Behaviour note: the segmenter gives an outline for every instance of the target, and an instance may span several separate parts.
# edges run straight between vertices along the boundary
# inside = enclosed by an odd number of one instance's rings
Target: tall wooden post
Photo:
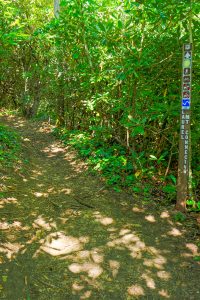
[[[192,70],[192,44],[188,43],[183,45],[183,52],[182,75],[182,82],[181,105],[180,128],[179,151],[178,173],[177,190],[177,196],[176,209],[180,211],[186,211],[186,202],[188,198],[189,194],[189,185],[190,163],[190,158],[191,154],[190,151],[191,147],[190,142],[190,130],[191,108],[191,92]]]

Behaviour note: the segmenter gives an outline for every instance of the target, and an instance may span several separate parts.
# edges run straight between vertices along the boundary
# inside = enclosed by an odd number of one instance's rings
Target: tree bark
[[[60,9],[60,0],[54,0],[54,14],[57,19],[59,17]]]

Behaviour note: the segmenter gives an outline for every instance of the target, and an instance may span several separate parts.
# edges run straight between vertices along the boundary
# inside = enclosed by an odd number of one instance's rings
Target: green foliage
[[[86,160],[92,172],[98,173],[105,179],[107,184],[112,186],[116,191],[120,191],[121,188],[125,188],[136,195],[137,194],[143,195],[146,200],[152,193],[153,186],[152,179],[152,169],[155,176],[156,170],[152,165],[152,168],[148,168],[149,161],[148,158],[141,159],[141,156],[138,163],[138,158],[135,153],[127,154],[126,147],[124,147],[115,142],[111,142],[109,134],[106,141],[105,136],[101,136],[101,129],[96,128],[95,135],[89,132],[84,132],[79,130],[71,131],[64,128],[56,128],[52,129],[54,134],[61,139],[64,144],[73,146],[78,152],[81,157]],[[169,183],[176,180],[173,175],[169,175],[167,181],[169,184],[164,186],[163,190],[169,199],[173,200],[175,195],[176,189],[174,185]],[[146,182],[141,178],[145,175]],[[160,183],[160,189],[161,189],[164,183]],[[140,169],[137,169],[139,165]]]
[[[77,131],[72,131],[70,132],[64,129],[60,130],[54,128],[54,133],[60,136],[61,139],[64,143],[72,145],[77,149],[82,158],[86,158],[89,165],[93,167],[96,171],[102,174],[106,179],[108,184],[113,185],[122,185],[126,184],[130,185],[136,178],[130,173],[133,169],[127,161],[127,157],[125,155],[125,149],[117,144],[113,144],[112,147],[105,143],[105,136],[103,141],[99,134],[92,138],[88,133]]]
[[[176,187],[173,185],[167,184],[169,185],[167,185],[163,187],[163,191],[170,194],[174,194],[176,191]]]
[[[0,165],[6,166],[10,166],[19,159],[19,155],[20,145],[19,136],[13,131],[8,128],[8,127],[1,124],[0,125]]]
[[[200,256],[195,256],[194,259],[195,261],[199,262],[200,260]]]
[[[183,213],[179,212],[174,216],[174,220],[177,222],[184,222],[186,219],[186,217]]]
[[[196,201],[192,199],[191,200],[187,200],[187,201],[186,203],[189,211],[193,211],[200,212],[200,201]]]

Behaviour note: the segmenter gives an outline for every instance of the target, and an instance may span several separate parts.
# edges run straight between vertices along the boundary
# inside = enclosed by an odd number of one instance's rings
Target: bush
[[[3,165],[9,166],[11,165],[18,160],[18,156],[20,148],[19,136],[13,131],[8,128],[8,127],[1,124],[0,125],[0,163],[3,167]]]

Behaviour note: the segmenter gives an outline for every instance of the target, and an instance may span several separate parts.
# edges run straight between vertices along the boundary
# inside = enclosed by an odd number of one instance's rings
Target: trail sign
[[[189,44],[184,44],[183,49],[182,75],[181,107],[180,126],[179,152],[178,172],[177,193],[177,200],[176,207],[178,210],[185,211],[186,209],[186,201],[189,195],[189,180],[190,158],[190,129],[191,107],[191,90],[192,58],[192,44],[188,43]]]
[[[184,59],[184,66],[185,68],[189,68],[191,65],[191,59],[187,58],[189,59],[185,58],[187,59]]]
[[[189,83],[189,85],[191,80],[190,76],[183,76],[183,82],[185,83]]]
[[[183,71],[184,71],[184,75],[190,75],[191,71],[191,70],[190,66],[189,68],[184,68]],[[183,67],[184,65],[185,61],[184,63],[183,61]]]
[[[184,58],[189,59],[191,58],[191,51],[187,51],[186,53],[185,51]]]
[[[184,44],[184,49],[185,51],[189,51],[192,50],[192,44],[190,43],[186,43],[188,44]]]
[[[185,109],[189,109],[190,107],[190,99],[189,98],[186,98],[182,99],[182,110]]]

